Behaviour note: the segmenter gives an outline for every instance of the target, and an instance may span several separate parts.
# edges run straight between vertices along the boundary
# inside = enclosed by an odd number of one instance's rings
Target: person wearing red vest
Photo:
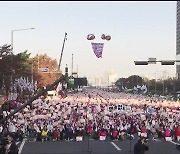
[[[86,129],[86,133],[90,135],[92,133],[93,129],[92,125],[88,124],[90,125],[87,125]]]
[[[55,128],[55,130],[53,132],[53,140],[58,140],[59,138],[59,133],[57,128]]]
[[[169,127],[168,126],[165,130],[165,137],[171,137],[171,131]]]
[[[119,135],[119,133],[117,129],[113,129],[112,132],[111,136],[112,140],[114,140],[118,139]]]
[[[180,141],[180,124],[179,126],[175,128],[175,135],[177,139],[177,141]]]
[[[101,129],[99,132],[98,136],[100,139],[100,136],[107,137],[107,131],[105,129]]]

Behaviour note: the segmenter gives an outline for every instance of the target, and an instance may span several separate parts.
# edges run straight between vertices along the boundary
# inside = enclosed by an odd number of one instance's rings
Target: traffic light
[[[148,61],[134,61],[135,65],[148,65]]]
[[[68,68],[66,63],[65,72],[65,77],[67,81],[68,78]]]
[[[161,61],[161,65],[174,65],[175,61]]]

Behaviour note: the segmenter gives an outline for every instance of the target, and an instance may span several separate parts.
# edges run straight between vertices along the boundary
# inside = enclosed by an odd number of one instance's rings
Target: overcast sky
[[[120,77],[126,77],[133,74],[144,76],[162,76],[162,72],[164,71],[171,76],[175,74],[175,66],[162,66],[159,64],[147,66],[134,66],[134,60],[146,60],[150,57],[155,57],[159,60],[175,59],[176,55],[176,2],[93,2],[62,2],[0,2],[0,45],[9,44],[11,43],[11,30],[34,27],[35,30],[18,31],[14,33],[14,53],[21,52],[27,50],[33,55],[47,53],[50,57],[55,58],[59,61],[60,54],[64,37],[64,33],[67,32],[67,41],[65,45],[61,68],[64,70],[66,63],[69,67],[71,73],[71,55],[74,54],[74,71],[76,71],[78,64],[78,70],[81,76],[86,76],[88,77],[96,75],[104,76],[103,75],[105,71],[112,70]],[[86,39],[87,35],[91,33],[95,34],[96,38],[93,42],[104,42],[103,58],[98,59],[94,54],[91,46],[91,42]],[[101,40],[101,34],[110,34],[112,38],[110,41],[105,41]]]

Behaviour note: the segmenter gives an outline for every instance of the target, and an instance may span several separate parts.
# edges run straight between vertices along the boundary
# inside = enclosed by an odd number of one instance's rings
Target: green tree
[[[127,78],[119,78],[115,83],[116,86],[120,88],[123,86],[123,87],[132,88],[135,86],[144,84],[144,82],[143,78],[137,75],[132,75]]]
[[[126,87],[127,86],[126,79],[127,78],[119,78],[115,83],[115,85],[120,89],[123,87],[121,86]]]
[[[131,75],[133,76],[129,76],[126,80],[126,83],[128,83],[128,87],[130,88],[134,88],[133,87],[138,85],[142,85],[144,82],[143,78],[137,75]]]
[[[6,44],[2,46],[0,46],[0,58],[2,58],[8,55],[11,55],[12,53],[11,46]]]
[[[18,54],[14,56],[13,61],[13,69],[16,76],[23,76],[21,75],[25,76],[32,73],[30,73],[31,68],[31,64],[30,53],[27,52],[29,51],[23,51],[25,52],[18,53]]]
[[[4,80],[7,75],[8,77],[11,72],[9,68],[10,68],[11,62],[10,63],[11,58],[10,58],[12,54],[11,50],[10,45],[4,44],[6,45],[0,46],[0,89],[2,88],[3,84],[3,79],[5,84],[7,82]]]
[[[27,76],[29,74],[31,66],[30,64],[29,57],[30,59],[30,54],[26,51],[19,53],[16,55],[13,54],[11,50],[10,45],[4,45],[0,47],[0,82],[0,87],[2,87],[2,81],[4,80],[6,90],[6,94],[8,92],[10,85],[10,81],[21,76]]]

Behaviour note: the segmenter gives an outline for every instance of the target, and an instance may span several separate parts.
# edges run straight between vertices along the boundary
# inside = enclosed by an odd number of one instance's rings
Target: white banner
[[[97,58],[101,58],[100,57],[102,58],[102,54],[104,45],[104,43],[91,43],[92,45],[93,50]]]

